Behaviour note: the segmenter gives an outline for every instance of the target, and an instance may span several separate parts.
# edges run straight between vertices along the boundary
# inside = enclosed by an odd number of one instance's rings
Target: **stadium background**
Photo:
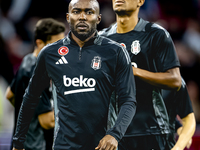
[[[200,70],[199,72],[200,65],[200,0],[146,0],[145,5],[141,8],[139,16],[147,20],[158,23],[168,30],[171,35],[176,47],[177,53],[181,63],[181,74],[186,81],[193,107],[197,124],[197,128],[193,139],[193,143],[190,150],[200,150]],[[7,61],[0,64],[1,72],[7,72],[9,68],[8,62],[12,63],[14,74],[17,70],[23,57],[27,54],[33,51],[33,29],[35,24],[40,18],[51,17],[59,20],[65,23],[67,28],[66,35],[69,30],[69,28],[65,19],[65,15],[67,11],[68,4],[70,0],[0,0],[0,33],[6,46],[5,50],[0,48],[0,52],[5,51],[9,58]],[[12,105],[7,101],[4,94],[8,84],[5,79],[0,75],[0,150],[8,150],[10,143],[13,125],[13,113],[14,113]],[[98,0],[101,8],[102,20],[97,30],[100,30],[115,22],[115,15],[112,9],[112,5],[111,0]],[[0,55],[0,59],[2,59],[3,55]]]

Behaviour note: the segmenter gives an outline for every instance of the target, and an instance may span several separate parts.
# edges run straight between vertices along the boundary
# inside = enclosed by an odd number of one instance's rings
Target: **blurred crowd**
[[[66,35],[69,30],[65,17],[68,10],[68,4],[70,0],[0,0],[0,131],[4,129],[1,127],[7,123],[4,122],[8,122],[12,119],[4,116],[12,113],[12,106],[8,104],[4,107],[5,103],[4,88],[10,83],[20,64],[23,57],[34,50],[33,36],[33,32],[35,24],[39,19],[51,17],[56,19],[65,23],[67,30]],[[197,123],[197,129],[195,135],[200,135],[200,70],[199,72],[200,64],[200,0],[191,0],[187,1],[179,0],[146,0],[140,11],[140,17],[159,24],[169,31],[174,42],[181,65],[180,71],[182,76],[186,81]],[[112,0],[98,0],[101,8],[102,20],[97,30],[100,30],[111,25],[115,20],[115,15],[112,9]],[[4,87],[2,87],[4,83]]]

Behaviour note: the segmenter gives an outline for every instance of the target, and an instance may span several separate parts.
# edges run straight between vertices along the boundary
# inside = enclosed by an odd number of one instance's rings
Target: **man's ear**
[[[144,4],[145,0],[138,0],[138,7],[140,7]]]
[[[36,42],[36,46],[40,49],[42,49],[45,45],[45,43],[40,39],[36,39],[35,44]]]
[[[66,19],[69,24],[69,13],[66,13]]]
[[[101,21],[101,14],[99,14],[97,18],[97,23],[98,25]]]

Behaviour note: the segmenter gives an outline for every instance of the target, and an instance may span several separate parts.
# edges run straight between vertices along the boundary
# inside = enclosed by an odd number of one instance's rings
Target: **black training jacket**
[[[81,48],[77,44],[71,37],[69,32],[67,37],[52,44],[48,45],[40,52],[34,72],[24,97],[19,116],[16,133],[13,139],[15,148],[22,148],[22,144],[24,141],[26,132],[31,118],[38,101],[41,93],[52,79],[53,87],[53,94],[55,114],[55,121],[54,144],[53,146],[55,150],[94,150],[105,134],[109,134],[115,137],[119,141],[125,133],[135,113],[136,108],[135,87],[135,82],[132,70],[130,58],[125,48],[112,40],[102,37],[97,34],[91,39]],[[114,127],[106,131],[108,111],[111,95],[114,89],[117,91],[119,96],[119,116]]]

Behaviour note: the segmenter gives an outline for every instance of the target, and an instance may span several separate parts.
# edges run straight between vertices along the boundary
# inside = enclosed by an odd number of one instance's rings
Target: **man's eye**
[[[80,12],[78,11],[73,11],[74,14],[78,14]]]
[[[89,15],[94,14],[92,13],[94,12],[90,11],[85,12]]]

